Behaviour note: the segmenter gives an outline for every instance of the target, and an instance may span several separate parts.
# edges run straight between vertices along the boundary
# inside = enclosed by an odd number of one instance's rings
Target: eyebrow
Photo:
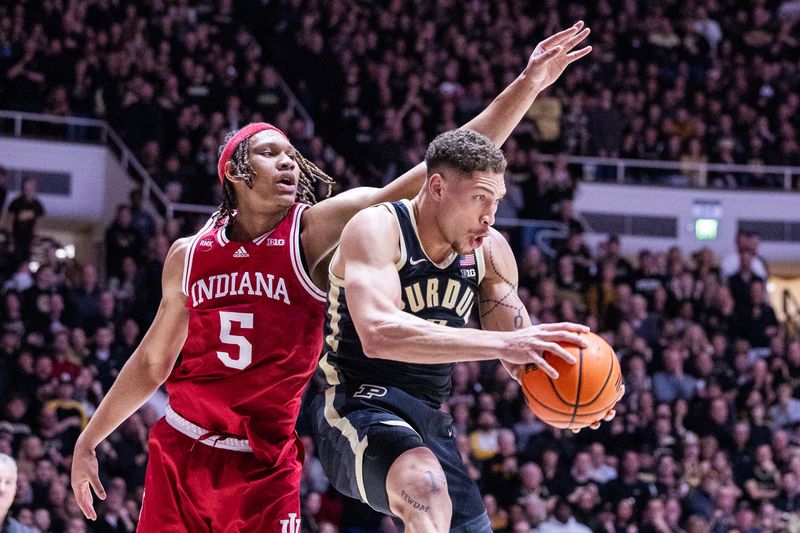
[[[498,199],[501,199],[505,197],[507,192],[505,189],[496,189],[482,183],[477,183],[476,188],[495,194],[502,193],[498,195]]]
[[[296,151],[295,147],[288,143],[284,144],[279,141],[275,140],[261,140],[252,145],[250,149],[255,150],[266,148],[274,148],[285,149],[285,151]],[[289,148],[283,148],[287,146]]]

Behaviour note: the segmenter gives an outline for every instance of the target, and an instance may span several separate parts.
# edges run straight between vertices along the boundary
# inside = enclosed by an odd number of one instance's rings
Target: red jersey
[[[300,244],[300,220],[306,204],[295,204],[274,230],[249,242],[230,242],[225,235],[225,226],[215,227],[213,217],[200,232],[193,237],[185,258],[183,285],[189,317],[188,336],[181,353],[181,359],[166,383],[171,407],[183,417],[207,430],[249,439],[256,456],[273,463],[294,441],[292,436],[304,389],[317,363],[322,346],[325,293],[314,285],[302,264]]]

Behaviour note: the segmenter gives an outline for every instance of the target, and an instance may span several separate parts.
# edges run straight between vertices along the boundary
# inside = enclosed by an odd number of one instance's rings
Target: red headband
[[[271,130],[275,131],[288,140],[285,134],[280,129],[270,124],[261,122],[259,123],[252,123],[239,130],[225,145],[218,162],[218,175],[221,182],[224,182],[225,176],[225,165],[231,158],[238,145],[244,140],[262,131]]]

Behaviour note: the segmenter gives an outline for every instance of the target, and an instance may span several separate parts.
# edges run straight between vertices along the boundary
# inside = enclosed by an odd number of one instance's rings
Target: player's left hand
[[[612,405],[612,407],[601,420],[594,423],[588,426],[590,428],[594,430],[598,429],[602,422],[609,422],[615,418],[616,412]],[[623,384],[619,393],[616,400],[615,399],[614,406],[624,396],[625,392],[625,385]],[[582,429],[572,429],[573,433],[579,433]]]
[[[549,37],[538,44],[531,55],[528,64],[523,73],[539,91],[549,86],[561,75],[568,65],[590,53],[593,47],[589,46],[573,51],[575,47],[589,35],[590,29],[584,27],[584,22],[579,20],[576,24]]]

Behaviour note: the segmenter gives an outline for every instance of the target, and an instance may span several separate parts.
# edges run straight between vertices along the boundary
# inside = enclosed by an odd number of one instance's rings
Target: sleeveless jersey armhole
[[[214,213],[209,219],[200,231],[197,232],[192,238],[186,251],[186,254],[184,258],[184,266],[182,276],[182,280],[181,289],[185,296],[189,297],[189,291],[191,275],[191,270],[195,252],[198,241],[211,229],[216,221],[217,213]]]
[[[474,252],[476,260],[478,274],[477,279],[477,283],[480,284],[485,275],[485,262],[483,250],[482,246],[475,249]]]
[[[292,266],[295,274],[300,283],[309,295],[315,299],[322,302],[326,302],[326,294],[314,284],[307,270],[305,258],[304,259],[301,243],[301,216],[303,211],[310,206],[306,204],[296,204],[292,218],[292,226],[290,230],[290,253]]]
[[[387,203],[377,204],[384,207],[391,212],[398,228],[399,239],[400,258],[394,263],[398,272],[405,266],[407,259],[407,251],[402,229],[395,206],[391,203]]]

